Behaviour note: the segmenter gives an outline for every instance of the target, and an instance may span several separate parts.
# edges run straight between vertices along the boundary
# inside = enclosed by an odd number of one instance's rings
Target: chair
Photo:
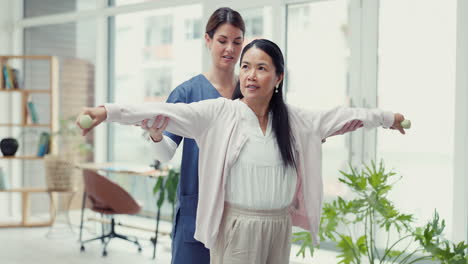
[[[81,252],[85,250],[84,244],[96,240],[100,240],[104,245],[102,255],[107,257],[107,246],[112,238],[118,238],[126,240],[133,243],[138,247],[138,251],[141,252],[141,246],[136,238],[134,239],[129,239],[129,237],[119,234],[115,232],[115,222],[114,215],[119,214],[126,214],[133,215],[138,213],[141,208],[133,198],[121,187],[105,177],[91,170],[83,170],[85,192],[83,196],[82,210],[81,215],[80,234]],[[83,218],[84,214],[84,209],[86,204],[87,197],[91,202],[91,210],[95,212],[101,213],[101,215],[111,215],[110,230],[109,232],[98,237],[84,241],[82,241]]]

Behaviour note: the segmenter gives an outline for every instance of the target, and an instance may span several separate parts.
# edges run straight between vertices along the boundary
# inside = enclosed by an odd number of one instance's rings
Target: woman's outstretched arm
[[[375,128],[381,126],[385,128],[395,129],[405,135],[405,131],[401,125],[401,122],[405,119],[402,114],[385,111],[378,109],[357,108],[339,107],[331,110],[322,112],[318,115],[319,129],[322,137],[326,138],[342,128],[344,124],[354,120],[360,120],[365,128]]]
[[[85,108],[80,115],[90,115],[93,120],[92,125],[88,128],[82,127],[77,119],[77,124],[83,131],[84,136],[95,127],[104,121],[111,122],[115,122],[126,125],[134,125],[141,126],[144,120],[160,115],[170,118],[170,121],[167,126],[166,130],[184,137],[192,138],[196,138],[202,134],[218,117],[222,110],[226,99],[220,98],[219,99],[207,100],[189,104],[177,103],[178,104],[166,103],[147,103],[136,105],[110,104],[106,104],[102,106],[90,108]]]
[[[396,129],[405,135],[405,131],[401,125],[401,122],[405,119],[402,114],[385,111],[378,109],[357,108],[343,107],[337,107],[330,110],[322,111],[310,111],[302,109],[298,109],[298,111],[303,113],[300,115],[304,118],[303,122],[306,122],[309,128],[315,130],[321,137],[323,139],[334,135],[343,134],[339,132],[349,124],[353,124],[367,128],[373,128],[381,126],[385,128]]]

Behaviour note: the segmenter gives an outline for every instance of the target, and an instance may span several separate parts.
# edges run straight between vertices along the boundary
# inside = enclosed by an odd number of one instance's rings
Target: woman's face
[[[262,50],[254,46],[247,51],[245,53],[241,62],[241,68],[239,74],[240,88],[242,94],[246,100],[260,100],[269,103],[276,86],[280,83],[283,78],[283,73],[279,76],[276,75],[276,69],[270,56]]]
[[[243,34],[242,30],[230,24],[221,24],[216,30],[212,38],[210,38],[208,34],[205,34],[205,38],[206,44],[210,51],[212,59],[213,66],[223,69],[233,69],[239,58],[242,49],[243,39]]]

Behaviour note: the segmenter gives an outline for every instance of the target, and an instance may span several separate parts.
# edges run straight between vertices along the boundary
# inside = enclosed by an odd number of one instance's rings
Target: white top
[[[229,203],[250,209],[261,210],[278,209],[287,207],[291,204],[294,194],[297,178],[297,174],[294,168],[288,167],[284,167],[280,152],[272,128],[272,113],[269,114],[268,125],[264,136],[260,127],[258,119],[252,110],[246,106],[245,121],[242,126],[248,139],[242,148],[238,158],[233,165],[227,176],[226,187],[226,194],[225,198]]]
[[[152,148],[152,156],[155,157],[162,162],[167,162],[171,160],[173,158],[178,146],[171,138],[165,135],[163,135],[163,139],[159,142],[154,142],[154,148]]]

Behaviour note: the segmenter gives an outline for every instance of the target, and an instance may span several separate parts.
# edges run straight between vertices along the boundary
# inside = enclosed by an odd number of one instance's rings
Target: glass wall
[[[348,64],[350,51],[349,40],[348,9],[349,2],[345,0],[336,0],[332,1],[323,1],[305,4],[288,5],[287,12],[287,41],[286,58],[287,72],[286,76],[287,88],[287,102],[296,106],[312,110],[328,109],[345,104],[348,93]],[[338,182],[339,170],[346,169],[348,160],[348,136],[338,136],[327,139],[323,146],[323,160],[324,194],[326,199],[333,199],[338,195],[344,195],[344,190]]]
[[[244,20],[246,28],[244,46],[251,42],[251,41],[255,39],[262,38],[271,39],[272,35],[272,10],[271,6],[264,6],[266,7],[251,8],[238,10],[242,16]]]
[[[110,77],[112,101],[119,103],[164,102],[172,90],[180,84],[201,72],[203,40],[201,16],[202,9],[200,5],[191,5],[118,15],[109,19],[111,30],[111,45],[110,58],[113,63],[110,68]],[[149,165],[153,163],[156,157],[152,156],[152,144],[141,136],[143,130],[137,127],[114,125],[110,126],[111,141],[109,142],[110,150],[109,156],[111,161],[136,163]],[[152,189],[154,183],[152,179],[143,180],[139,177],[124,177],[120,178],[119,182],[127,187],[136,198],[144,201],[145,210],[155,212],[155,205]],[[172,163],[179,165],[180,153]]]
[[[447,224],[447,234],[451,234],[453,193],[452,189],[453,177],[454,124],[456,37],[456,0],[381,0],[379,17],[379,37],[378,104],[380,108],[399,111],[414,124],[404,137],[392,131],[379,130],[377,150],[378,158],[384,160],[388,167],[392,168],[404,178],[395,185],[391,198],[401,210],[414,214],[417,218],[417,224],[423,224],[431,218],[436,208]]]

